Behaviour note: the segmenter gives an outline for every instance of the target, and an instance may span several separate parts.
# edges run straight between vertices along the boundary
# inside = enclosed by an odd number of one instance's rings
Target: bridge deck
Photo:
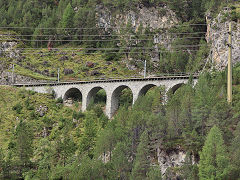
[[[18,84],[13,84],[13,86],[20,87],[25,87],[42,86],[52,86],[65,85],[78,84],[82,84],[99,83],[103,83],[120,82],[137,81],[151,81],[171,79],[187,79],[191,76],[190,75],[173,75],[171,76],[166,76],[156,77],[138,78],[120,79],[105,79],[101,80],[85,81],[77,81],[59,82],[60,83],[56,82],[38,83],[34,83]],[[192,76],[194,79],[198,78],[199,75],[197,74],[192,75]]]

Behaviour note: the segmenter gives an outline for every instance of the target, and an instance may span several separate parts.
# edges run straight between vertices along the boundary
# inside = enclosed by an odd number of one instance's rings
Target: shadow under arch
[[[180,83],[175,85],[167,91],[169,92],[168,93],[174,94],[178,89],[184,85],[186,84],[184,83]]]
[[[88,107],[93,100],[93,103],[103,103],[101,102],[105,103],[106,106],[107,97],[106,94],[106,90],[103,88],[99,86],[93,88],[88,92],[86,100],[86,105],[87,109]]]
[[[68,89],[64,95],[63,100],[65,103],[67,100],[71,101],[69,100],[74,101],[78,101],[78,102],[82,101],[82,95],[81,91],[77,88],[71,88],[69,89]]]
[[[158,87],[157,86],[153,84],[150,84],[146,85],[143,87],[142,88],[139,92],[137,98],[139,98],[141,96],[145,96],[150,89],[154,87]]]
[[[132,105],[133,101],[133,92],[130,87],[129,87],[125,85],[120,85],[122,86],[118,86],[113,92],[111,98],[111,106],[110,117],[111,117],[115,114],[118,109],[120,105],[120,100],[121,92],[125,89],[129,89],[131,92],[131,97],[130,97],[126,97],[128,101],[129,99],[130,98],[131,102]]]

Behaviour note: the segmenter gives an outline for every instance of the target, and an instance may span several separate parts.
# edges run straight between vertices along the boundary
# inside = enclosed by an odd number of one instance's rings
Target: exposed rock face
[[[102,74],[98,71],[96,70],[94,70],[89,74],[92,76],[97,76]]]
[[[161,171],[162,175],[164,176],[166,172],[167,169],[171,167],[175,167],[182,166],[185,161],[186,153],[184,151],[180,150],[174,150],[168,153],[164,150],[160,149],[162,148],[157,148],[157,160],[159,164]]]
[[[207,23],[208,24],[207,29],[206,39],[208,43],[210,43],[211,47],[210,54],[207,60],[215,64],[215,67],[220,70],[224,69],[227,65],[228,57],[228,41],[229,21],[224,21],[224,18],[223,13],[226,13],[226,10],[225,10],[219,14],[215,19],[213,19],[209,16],[206,17]],[[240,62],[240,24],[235,22],[232,22],[232,45],[233,49],[232,52],[232,56],[233,64],[237,63],[235,62]]]
[[[42,71],[42,74],[46,76],[49,76],[49,70],[46,69]]]
[[[65,100],[64,103],[65,106],[72,106],[74,101],[73,100],[72,98],[69,98]]]
[[[11,65],[8,67],[4,67],[4,65],[0,63],[0,85],[10,85],[14,83],[17,84],[26,83],[30,83],[30,82],[34,83],[41,82],[48,82],[45,80],[37,80],[29,77],[16,74],[11,72],[12,68],[12,65]],[[6,70],[11,70],[9,71]]]
[[[44,105],[45,106],[40,105],[36,110],[36,112],[40,115],[38,116],[42,117],[47,113],[48,109],[48,107]]]
[[[17,42],[0,42],[0,56],[3,56],[4,55],[11,58],[15,58],[19,57],[20,50],[14,48],[17,44]]]
[[[92,68],[96,65],[92,62],[91,61],[87,62],[86,63],[86,67]]]
[[[64,69],[64,73],[65,75],[72,74],[75,72],[71,69]]]
[[[124,13],[119,13],[114,16],[112,14],[110,10],[106,8],[102,5],[98,5],[96,8],[96,15],[98,22],[98,26],[101,27],[105,28],[106,31],[109,28],[116,27],[117,31],[118,30],[120,29],[122,25],[126,25],[129,21],[131,23],[132,27],[134,27],[136,31],[140,25],[141,23],[143,27],[143,28],[150,27],[148,28],[155,29],[164,28],[168,28],[177,23],[178,23],[178,21],[174,12],[167,8],[166,6],[162,7],[146,7],[140,4],[137,8],[136,12],[131,10]]]
[[[42,82],[48,82],[44,80],[38,80],[28,77],[16,74],[11,72],[13,68],[12,69],[12,65],[8,65],[5,63],[1,61],[0,62],[0,85],[9,85],[15,83],[15,84],[20,83],[28,83],[33,82],[31,83]],[[20,56],[21,51],[20,50],[15,48],[17,44],[17,42],[9,42],[5,41],[7,42],[0,42],[0,57],[3,56],[14,59],[14,63],[21,65],[21,61],[27,57],[24,56]],[[29,63],[27,68],[32,69],[33,69]],[[40,73],[42,72],[37,72]]]
[[[40,82],[36,80],[28,77],[14,74],[14,77],[12,82],[12,73],[10,72],[2,71],[4,72],[0,72],[0,85],[8,85],[13,84],[13,81],[14,81],[15,84],[19,83],[34,82]],[[46,81],[41,81],[44,82]]]
[[[68,56],[63,56],[59,58],[60,61],[64,61],[69,59]]]
[[[102,27],[106,31],[112,32],[110,30],[112,27],[115,32],[120,33],[120,29],[130,23],[134,31],[137,32],[141,24],[144,29],[148,27],[151,30],[155,30],[165,28],[164,33],[156,33],[154,36],[154,42],[156,51],[158,51],[158,44],[162,44],[166,48],[171,49],[169,44],[173,41],[169,40],[169,35],[167,34],[167,30],[179,22],[177,18],[175,13],[166,6],[165,5],[153,7],[147,7],[142,4],[139,4],[134,11],[130,10],[123,12],[115,13],[110,10],[102,5],[98,5],[96,8],[96,12],[97,26]],[[159,54],[153,51],[151,54],[151,58],[152,62],[159,62]]]

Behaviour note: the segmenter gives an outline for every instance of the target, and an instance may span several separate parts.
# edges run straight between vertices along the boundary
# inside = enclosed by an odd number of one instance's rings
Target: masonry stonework
[[[82,95],[82,111],[85,111],[90,102],[91,98],[93,98],[100,89],[104,89],[106,93],[106,115],[110,118],[112,118],[114,114],[117,110],[119,105],[119,97],[122,90],[128,87],[132,91],[133,97],[133,104],[137,100],[139,96],[145,95],[150,88],[154,86],[164,86],[167,93],[172,87],[174,92],[181,84],[186,84],[188,81],[188,77],[180,77],[178,78],[152,78],[136,79],[114,80],[99,81],[83,82],[85,81],[70,83],[65,83],[47,84],[25,85],[26,89],[35,91],[41,93],[50,93],[53,91],[55,92],[56,98],[62,97],[64,99],[68,98],[68,92],[74,89],[76,89],[71,92],[76,92],[77,88]],[[194,79],[194,83],[196,83],[197,79]],[[18,86],[24,86],[22,85],[15,85]]]

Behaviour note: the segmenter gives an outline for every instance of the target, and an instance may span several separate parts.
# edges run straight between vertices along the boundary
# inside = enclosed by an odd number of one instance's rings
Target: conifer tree
[[[148,132],[146,131],[144,131],[141,136],[139,146],[138,144],[136,158],[134,164],[134,166],[132,172],[132,178],[137,180],[141,180],[146,178],[147,177],[147,173],[150,165],[150,162],[148,158],[149,154],[149,143]]]
[[[208,78],[208,74],[207,74],[200,77],[196,86],[196,90],[195,97],[194,106],[192,114],[193,116],[193,121],[196,131],[203,136],[206,135],[206,124],[208,120],[211,110],[215,102],[214,100],[215,96],[213,89]]]
[[[80,152],[87,152],[90,157],[94,156],[93,155],[93,149],[95,145],[96,141],[97,131],[97,122],[96,124],[97,119],[96,115],[92,112],[90,112],[86,114],[86,117],[84,123],[84,131],[80,144]]]
[[[233,140],[230,148],[231,162],[232,169],[231,170],[231,175],[230,179],[236,179],[240,177],[240,160],[239,162],[240,158],[240,123],[239,121],[237,128],[234,133],[234,137],[235,136]]]
[[[147,173],[147,179],[150,180],[162,180],[162,176],[161,171],[159,168],[155,167],[151,167]]]
[[[26,172],[30,167],[31,162],[30,159],[32,157],[33,153],[33,149],[32,145],[33,139],[33,134],[31,130],[26,123],[27,122],[20,121],[19,125],[17,126],[16,133],[16,150],[17,162],[19,166],[19,175],[22,176],[22,173]]]
[[[215,126],[210,130],[210,131],[205,142],[203,148],[201,153],[200,151],[199,171],[199,176],[200,180],[214,179],[221,180],[219,179],[224,179],[228,176],[229,170],[229,161],[228,156],[221,132],[219,128]]]
[[[128,179],[130,175],[131,167],[132,163],[129,161],[130,153],[130,143],[125,141],[123,141],[118,143],[117,144],[113,152],[113,158],[112,156],[111,166],[113,170],[111,174],[111,175],[113,178],[114,179]]]
[[[69,3],[65,9],[63,14],[61,22],[60,21],[61,28],[69,28],[73,27],[73,20],[75,12],[74,11],[72,8],[71,4]]]

